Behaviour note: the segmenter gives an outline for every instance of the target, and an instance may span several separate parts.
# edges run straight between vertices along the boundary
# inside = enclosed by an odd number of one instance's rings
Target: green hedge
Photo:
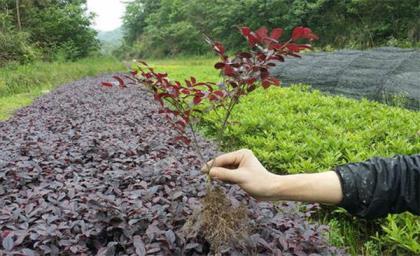
[[[352,162],[363,161],[375,156],[389,157],[398,154],[420,154],[420,113],[364,100],[359,101],[342,97],[324,95],[317,91],[312,91],[303,86],[296,86],[291,88],[272,88],[266,91],[260,90],[244,98],[234,111],[232,118],[232,126],[227,130],[223,146],[225,151],[246,147],[252,150],[268,169],[277,173],[290,173],[317,172],[331,169],[336,165]],[[375,239],[363,242],[362,248],[350,250],[356,254],[371,249],[373,243],[378,253],[402,252],[412,254],[420,253],[420,226],[412,223],[419,223],[419,218],[408,214],[393,216],[378,222],[385,227]],[[202,126],[203,131],[209,136],[215,135],[216,115],[208,115]],[[348,239],[344,237],[341,246],[351,246]],[[350,230],[341,230],[339,235],[345,236]],[[350,225],[343,225],[348,229]],[[401,236],[396,237],[399,232]]]

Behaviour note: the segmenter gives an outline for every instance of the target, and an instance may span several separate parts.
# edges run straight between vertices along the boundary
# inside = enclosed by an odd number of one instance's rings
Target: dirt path
[[[26,255],[61,254],[82,255],[131,255],[135,253],[142,255],[146,252],[151,255],[200,255],[209,253],[209,245],[199,233],[194,236],[185,236],[180,230],[195,208],[200,206],[200,198],[205,195],[204,177],[199,173],[200,161],[190,147],[172,142],[173,132],[156,112],[157,106],[150,99],[150,94],[142,89],[130,88],[123,90],[98,86],[101,81],[110,80],[110,75],[77,81],[61,87],[35,101],[31,106],[21,109],[8,121],[0,123],[0,240],[0,252],[20,252]],[[238,245],[225,249],[231,254],[248,254],[250,249],[269,255],[281,250],[286,254],[299,251],[305,254],[312,252],[334,252],[335,248],[329,247],[322,235],[326,227],[310,224],[305,221],[305,213],[298,211],[296,203],[284,204],[282,213],[278,213],[271,203],[258,203],[235,186],[226,185],[222,187],[235,204],[243,203],[247,205],[254,229],[246,249]],[[205,157],[210,158],[215,152],[213,145],[200,138]]]

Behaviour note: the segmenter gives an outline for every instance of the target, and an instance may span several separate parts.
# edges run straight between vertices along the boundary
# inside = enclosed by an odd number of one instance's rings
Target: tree
[[[0,0],[0,14],[1,30],[5,32],[2,36],[2,42],[0,50],[3,54],[3,62],[9,59],[21,62],[20,53],[25,60],[27,56],[36,56],[22,51],[14,51],[11,45],[15,44],[17,49],[20,44],[25,49],[29,49],[33,52],[39,52],[35,49],[35,45],[43,53],[44,59],[53,59],[59,56],[66,59],[75,59],[85,57],[98,49],[99,44],[96,38],[96,32],[90,27],[92,20],[93,14],[87,14],[86,4],[86,0]],[[11,21],[16,26],[12,28],[10,25]]]

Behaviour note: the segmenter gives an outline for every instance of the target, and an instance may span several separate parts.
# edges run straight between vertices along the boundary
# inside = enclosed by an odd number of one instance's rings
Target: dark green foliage
[[[85,14],[86,11],[82,1],[59,1],[55,4],[51,3],[40,8],[28,8],[27,14],[30,18],[23,22],[22,26],[31,28],[31,40],[38,43],[44,50],[49,55],[57,53],[64,54],[64,59],[75,59],[88,56],[90,52],[98,48],[98,43],[95,38],[96,32],[88,26],[90,26],[92,17]]]
[[[39,52],[29,41],[29,34],[22,32],[11,32],[9,33],[0,33],[0,66],[1,66],[7,63],[14,62],[22,64],[30,62],[39,57]]]
[[[400,1],[388,0],[383,1],[375,0],[230,0],[219,1],[209,0],[135,0],[127,5],[127,12],[124,18],[126,46],[119,54],[132,57],[143,56],[163,56],[181,53],[186,54],[198,54],[206,52],[206,46],[202,42],[202,34],[206,34],[225,43],[227,49],[236,50],[244,46],[239,35],[232,32],[235,27],[247,25],[254,29],[264,25],[269,28],[278,27],[284,27],[286,31],[290,31],[293,27],[302,25],[309,27],[321,37],[316,46],[350,47],[363,48],[384,45],[411,47],[420,44],[420,2],[416,0],[404,0]]]
[[[29,41],[29,34],[21,31],[16,31],[14,24],[13,17],[9,11],[0,12],[0,66],[4,65],[5,63],[10,62],[24,63],[32,61],[37,55],[37,53],[33,46]],[[0,0],[0,9],[3,4],[2,0]]]
[[[311,91],[305,87],[298,86],[289,88],[273,88],[263,92],[259,90],[244,99],[232,113],[231,126],[227,129],[222,151],[228,152],[236,148],[250,148],[269,170],[281,174],[290,174],[314,172],[329,170],[340,164],[363,161],[376,156],[390,157],[396,154],[410,155],[420,152],[420,113],[364,100],[358,101],[341,97],[324,96],[318,91]],[[376,221],[383,228],[367,229],[365,224],[338,212],[337,214],[330,214],[329,224],[334,227],[328,236],[337,245],[350,247],[354,255],[419,255],[420,249],[419,236],[420,232],[419,217],[410,214],[390,215],[385,219]],[[203,133],[216,137],[217,114],[210,114],[202,126]],[[373,245],[377,248],[373,251]]]
[[[50,60],[59,59],[72,60],[84,57],[97,50],[99,45],[96,39],[96,32],[90,27],[93,16],[86,11],[86,0],[0,0],[0,28],[1,32],[0,41],[0,65],[4,65],[12,61],[23,63],[28,62],[40,57],[38,53],[42,53],[43,59]],[[17,13],[21,14],[19,21]]]

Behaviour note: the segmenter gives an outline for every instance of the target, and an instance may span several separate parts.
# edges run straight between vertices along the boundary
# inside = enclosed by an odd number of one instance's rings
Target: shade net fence
[[[315,88],[328,93],[342,95],[355,98],[366,98],[389,104],[402,106],[416,110],[420,110],[420,49],[405,49],[390,47],[383,47],[363,51],[357,50],[342,50],[334,52],[321,52],[305,54],[301,59],[296,58],[288,59],[284,65],[281,64],[275,67],[271,72],[282,80],[283,85],[287,86],[291,84],[300,83],[308,84]]]

